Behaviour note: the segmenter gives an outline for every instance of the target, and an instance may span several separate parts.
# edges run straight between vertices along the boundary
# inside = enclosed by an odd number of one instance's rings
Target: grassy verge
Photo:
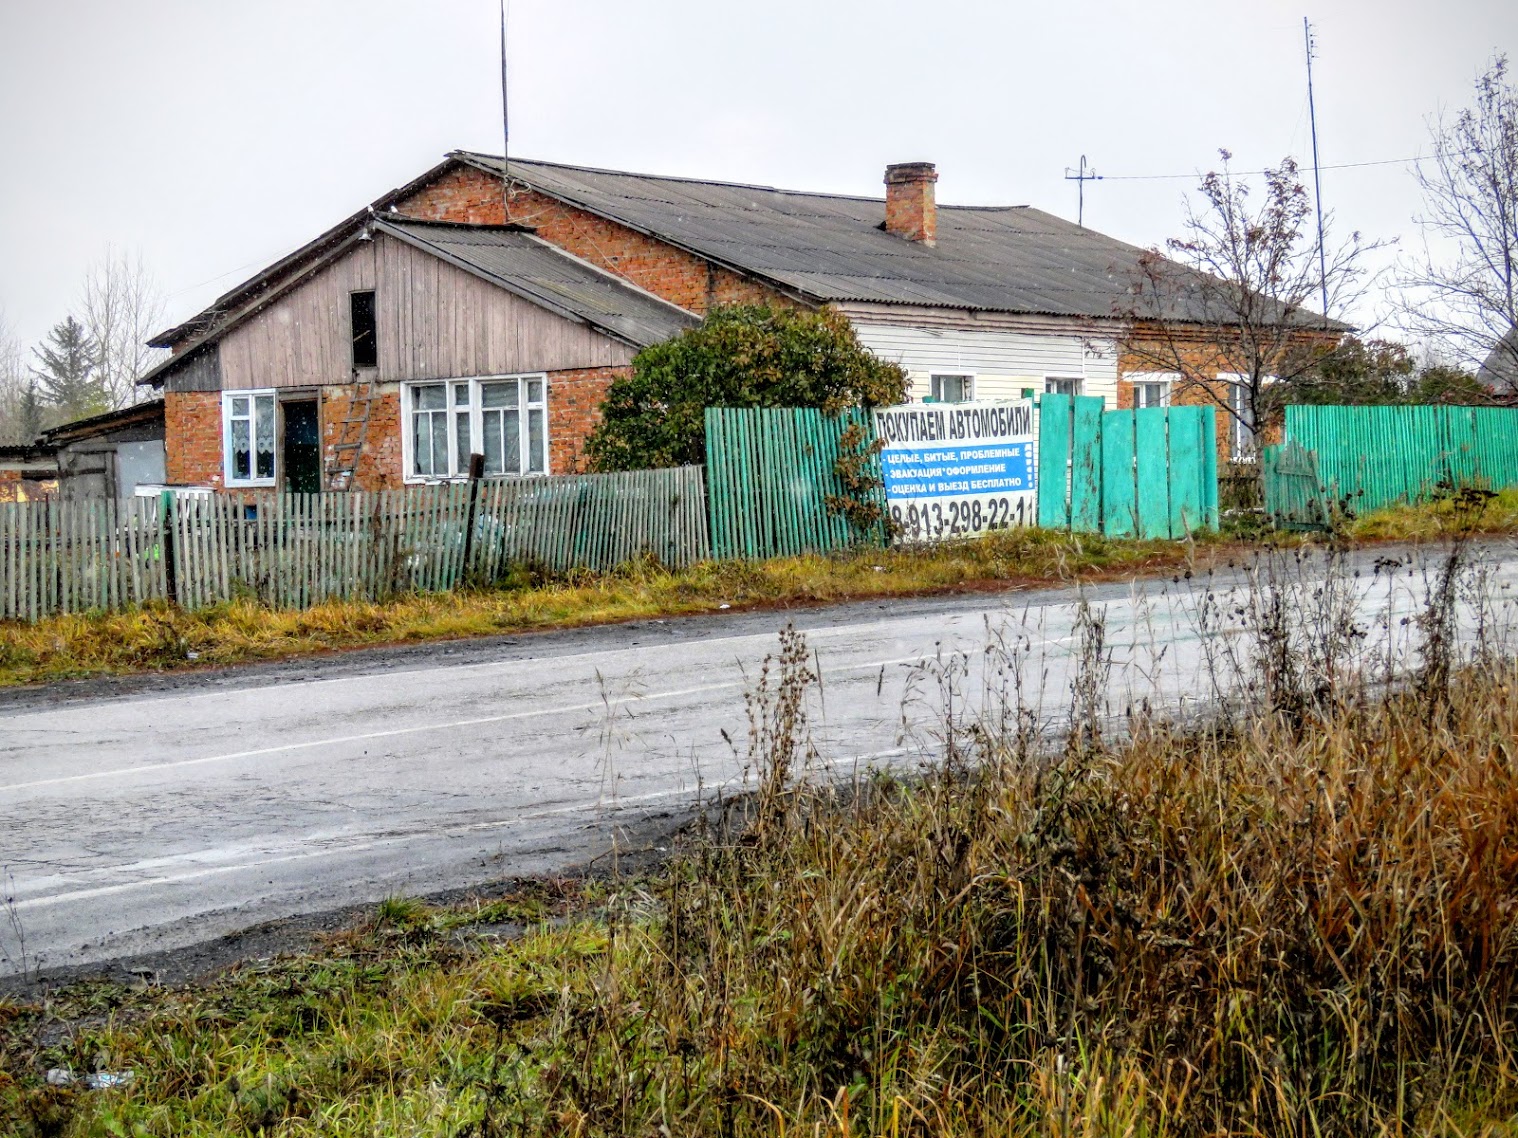
[[[96,675],[239,663],[377,644],[434,640],[567,627],[770,604],[795,604],[919,594],[986,583],[1061,582],[1174,568],[1186,561],[1190,547],[1186,543],[1115,541],[1096,536],[1021,529],[934,548],[778,559],[762,563],[708,562],[675,573],[638,565],[613,573],[517,583],[512,587],[402,597],[383,604],[333,602],[300,612],[275,611],[251,602],[239,602],[189,614],[165,606],[119,613],[58,617],[31,624],[0,623],[0,686]]]
[[[793,778],[809,748],[805,723],[813,683],[805,643],[791,637],[753,695],[753,757],[762,775],[744,827],[699,833],[656,874],[583,892],[549,890],[462,912],[395,902],[320,953],[237,970],[205,987],[170,991],[81,986],[39,1005],[0,1005],[0,1129],[19,1135],[335,1135],[830,1135],[1518,1135],[1518,670],[1494,661],[1445,685],[1379,695],[1329,691],[1308,717],[1260,713],[1222,729],[1178,732],[1143,721],[1122,744],[1085,734],[1055,755],[1031,750],[1019,714],[944,719],[945,760],[919,780],[873,779],[845,794]],[[110,1091],[44,1084],[44,1069],[133,1071],[130,1085]],[[478,922],[539,921],[534,931],[508,940],[480,933]]]
[[[1443,539],[1460,532],[1481,534],[1518,533],[1518,487],[1511,487],[1487,499],[1476,501],[1452,497],[1415,505],[1396,505],[1372,512],[1351,522],[1347,531],[1350,539],[1360,541],[1417,541]]]

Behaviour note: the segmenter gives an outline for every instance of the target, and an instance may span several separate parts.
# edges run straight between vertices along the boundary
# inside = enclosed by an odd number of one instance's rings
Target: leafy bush
[[[614,381],[602,406],[602,420],[588,441],[588,452],[595,469],[605,472],[702,463],[705,458],[704,412],[707,407],[820,407],[833,415],[855,406],[886,406],[904,401],[907,377],[901,366],[878,359],[860,344],[847,318],[830,308],[814,311],[763,306],[737,306],[713,309],[702,324],[669,341],[642,350],[633,362],[633,375]]]

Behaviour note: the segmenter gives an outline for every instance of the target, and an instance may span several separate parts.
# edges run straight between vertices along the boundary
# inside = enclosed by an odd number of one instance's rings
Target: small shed
[[[9,503],[42,500],[56,495],[58,488],[58,468],[55,448],[38,443],[0,446],[0,503]]]
[[[42,435],[39,442],[56,450],[60,497],[68,499],[133,497],[140,485],[157,486],[165,482],[165,402],[160,398],[53,427]]]

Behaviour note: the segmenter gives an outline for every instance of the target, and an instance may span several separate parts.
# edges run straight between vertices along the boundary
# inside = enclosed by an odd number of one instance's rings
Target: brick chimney
[[[938,177],[934,164],[929,162],[911,162],[888,165],[884,174],[887,193],[885,228],[889,233],[930,246],[936,245],[936,204],[934,187]]]

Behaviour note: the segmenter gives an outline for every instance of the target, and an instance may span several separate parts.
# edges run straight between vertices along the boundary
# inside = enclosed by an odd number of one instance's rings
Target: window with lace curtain
[[[224,481],[227,486],[273,486],[276,479],[276,393],[272,390],[245,390],[223,392],[224,456]]]

